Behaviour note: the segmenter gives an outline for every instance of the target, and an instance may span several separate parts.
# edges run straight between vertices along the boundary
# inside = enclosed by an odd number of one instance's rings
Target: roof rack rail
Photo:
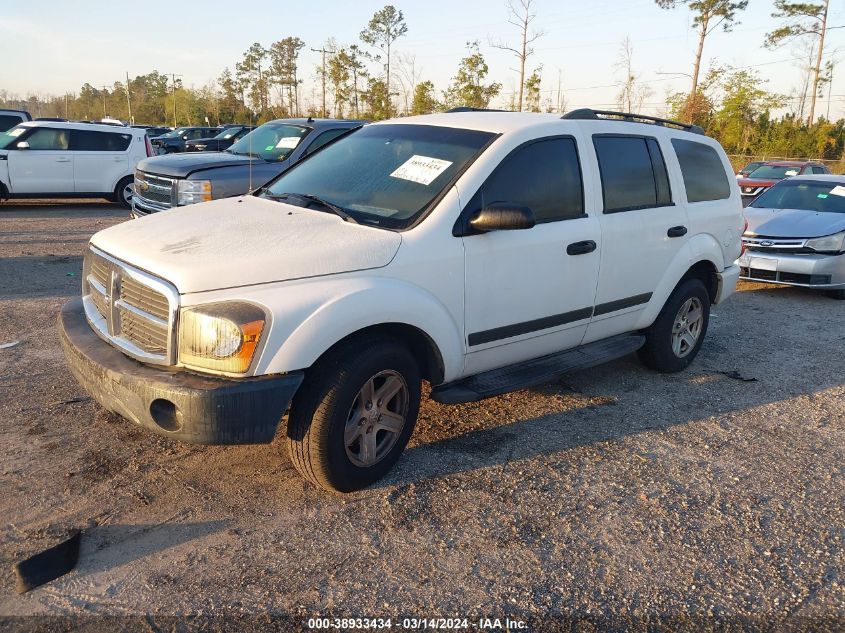
[[[508,110],[495,109],[481,108],[477,108],[465,106],[461,106],[448,109],[446,113],[473,112],[508,112]]]
[[[653,116],[638,114],[604,110],[596,110],[589,108],[581,108],[569,112],[563,115],[560,119],[579,120],[610,120],[619,119],[623,121],[649,123],[661,126],[665,126],[676,127],[694,133],[703,135],[704,131],[701,126],[689,124]]]

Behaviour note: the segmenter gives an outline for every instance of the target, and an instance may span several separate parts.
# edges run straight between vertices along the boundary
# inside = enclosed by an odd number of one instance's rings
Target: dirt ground
[[[91,233],[127,218],[114,204],[90,203],[0,205],[0,344],[18,343],[0,351],[0,516],[0,564],[2,568],[57,542],[73,527],[84,528],[80,560],[74,572],[26,594],[16,595],[12,573],[0,573],[0,621],[24,629],[62,621],[71,628],[104,621],[91,616],[136,616],[142,630],[179,630],[171,616],[189,614],[218,622],[241,617],[239,628],[261,630],[273,619],[303,629],[311,616],[392,618],[392,628],[424,628],[402,618],[468,617],[470,628],[484,628],[482,618],[519,620],[537,632],[554,628],[603,629],[842,630],[845,625],[845,304],[808,291],[743,283],[738,294],[714,312],[706,342],[691,369],[673,376],[648,372],[632,357],[566,377],[555,383],[456,408],[425,401],[412,442],[394,473],[374,488],[347,496],[333,496],[305,484],[296,474],[279,439],[267,446],[199,447],[171,443],[98,408],[74,381],[64,365],[54,322],[61,304],[79,293],[82,251]],[[76,621],[16,617],[30,615],[82,617]]]

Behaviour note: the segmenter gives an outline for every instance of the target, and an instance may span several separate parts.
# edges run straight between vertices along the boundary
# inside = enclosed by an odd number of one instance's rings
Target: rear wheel
[[[131,176],[127,176],[119,181],[119,182],[115,189],[114,196],[115,201],[119,203],[126,208],[131,208],[132,204],[132,198],[134,194],[134,178]]]
[[[672,293],[652,326],[646,330],[646,342],[639,352],[639,357],[646,366],[657,371],[668,373],[681,371],[689,365],[697,354],[703,342],[709,322],[710,298],[706,288],[700,279],[686,279]]]
[[[407,348],[391,338],[379,337],[350,342],[340,346],[315,364],[310,370],[292,405],[288,423],[288,447],[293,464],[306,479],[327,490],[345,492],[359,490],[378,480],[392,468],[404,449],[415,425],[420,403],[420,372],[415,360]]]

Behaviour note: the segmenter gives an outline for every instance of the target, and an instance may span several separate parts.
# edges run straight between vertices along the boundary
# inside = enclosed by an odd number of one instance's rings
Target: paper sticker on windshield
[[[292,136],[294,137],[282,137],[278,142],[275,147],[279,149],[292,149],[296,147],[300,141],[300,137]]]
[[[440,159],[419,155],[414,155],[389,175],[392,177],[398,178],[426,185],[428,185],[453,163],[452,162]]]
[[[789,170],[785,171],[785,176],[794,176],[798,175],[798,170]]]
[[[841,196],[845,196],[845,186],[839,185],[830,190],[829,193],[831,195]]]

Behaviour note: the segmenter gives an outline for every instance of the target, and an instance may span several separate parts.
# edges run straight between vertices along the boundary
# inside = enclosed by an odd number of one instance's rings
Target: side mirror
[[[30,149],[30,145],[29,143],[25,141],[21,141],[16,144],[16,148],[20,150],[26,150]]]
[[[507,230],[520,230],[533,228],[536,223],[533,211],[528,207],[506,203],[494,203],[474,213],[469,220],[469,227],[475,231],[484,232]]]

